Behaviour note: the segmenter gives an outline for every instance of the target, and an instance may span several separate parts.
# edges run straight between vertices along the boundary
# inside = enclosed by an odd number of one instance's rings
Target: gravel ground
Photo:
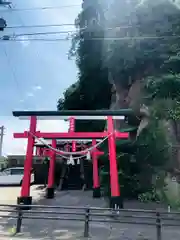
[[[84,223],[84,216],[72,216],[81,220],[74,221],[68,220],[47,220],[48,217],[54,216],[54,213],[46,215],[42,209],[37,210],[41,212],[40,214],[46,219],[23,219],[22,233],[15,237],[9,237],[8,229],[15,225],[16,221],[10,218],[11,214],[9,215],[9,219],[0,221],[2,228],[2,233],[0,236],[0,240],[13,239],[19,239],[23,240],[32,239],[36,240],[43,239],[66,239],[70,240],[83,239]],[[130,216],[136,214],[128,213],[129,217],[128,218],[132,220],[132,224],[118,223],[110,223],[90,222],[89,235],[90,239],[95,240],[104,240],[108,239],[117,240],[156,240],[156,227],[140,224],[133,224],[134,220]],[[57,217],[73,217],[64,213],[70,211],[63,209],[55,211],[53,208],[54,205],[81,207],[85,207],[89,206],[94,207],[104,207],[106,206],[105,202],[101,199],[92,199],[92,192],[72,191],[64,191],[62,192],[57,192],[55,199],[48,200],[43,198],[39,199],[40,200],[35,203],[45,205],[51,206],[53,207],[47,210],[55,212]],[[166,227],[162,229],[162,240],[180,240],[180,227]],[[144,209],[145,207],[136,203],[129,202],[125,204],[125,208],[139,208]],[[128,217],[123,214],[120,214],[120,220],[124,221]],[[142,217],[146,217],[145,214],[140,213],[137,217],[136,221]],[[72,210],[71,213],[74,212],[82,212],[82,210]],[[157,206],[149,206],[149,208],[153,209],[157,208]],[[180,217],[176,221],[180,226]],[[156,221],[151,219],[152,220],[146,220],[149,222]],[[61,211],[61,215],[57,214],[57,212]],[[108,220],[108,218],[102,218]],[[98,209],[97,213],[100,212]]]

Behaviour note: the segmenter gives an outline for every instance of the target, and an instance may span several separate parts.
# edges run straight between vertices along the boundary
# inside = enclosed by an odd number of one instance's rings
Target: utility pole
[[[4,130],[5,130],[4,126],[1,126],[0,129],[0,157],[2,157],[2,152],[3,144]]]

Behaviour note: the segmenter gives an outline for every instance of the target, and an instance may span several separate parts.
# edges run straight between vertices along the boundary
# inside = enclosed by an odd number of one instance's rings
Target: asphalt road
[[[39,239],[69,239],[67,240],[83,239],[84,221],[51,220],[47,220],[48,217],[54,216],[54,214],[45,214],[41,208],[37,210],[41,212],[40,215],[47,219],[24,219],[23,221],[22,234],[18,235],[15,239]],[[130,215],[135,215],[137,216],[136,221],[138,221],[138,217],[146,216],[140,212],[140,215],[129,213],[125,215],[129,215],[128,218],[132,220],[132,224],[117,223],[113,223],[105,222],[107,223],[90,222],[90,226],[89,233],[90,239],[95,240],[103,240],[107,239],[118,240],[156,240],[156,227],[140,224],[133,224],[133,217]],[[51,206],[55,205],[80,207],[85,207],[89,206],[94,207],[106,207],[106,203],[101,199],[92,199],[92,192],[72,191],[67,192],[63,191],[64,192],[57,192],[55,199],[49,200],[45,199],[41,199],[36,203],[39,204]],[[162,229],[162,240],[180,240],[180,227],[166,227]],[[5,234],[16,222],[15,220],[9,218],[7,222],[1,223],[3,228],[4,233],[3,239],[5,240],[7,236],[7,239],[12,239]],[[61,209],[62,217],[72,217],[72,215],[64,214],[69,210]],[[123,221],[127,218],[124,214],[120,214],[119,218]],[[131,208],[135,208],[135,205],[129,203],[124,207]],[[176,221],[180,226],[180,217],[178,217]],[[78,216],[78,218],[84,220],[84,216]],[[47,210],[50,211],[54,211],[53,207]],[[155,220],[151,218],[150,222]],[[109,220],[109,218],[105,218],[103,219]],[[83,212],[80,209],[79,212]]]

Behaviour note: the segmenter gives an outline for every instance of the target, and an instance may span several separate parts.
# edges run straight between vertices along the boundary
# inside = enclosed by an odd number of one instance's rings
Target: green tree
[[[116,1],[112,4],[113,19],[109,19],[112,25],[118,25],[119,29],[111,34],[113,38],[107,53],[107,65],[108,65],[115,84],[128,92],[138,80],[142,87],[141,93],[143,96],[141,103],[147,105],[149,119],[145,129],[141,131],[136,142],[137,148],[134,157],[137,163],[136,166],[138,173],[134,173],[139,180],[141,190],[145,191],[150,188],[152,175],[157,173],[160,167],[165,166],[169,157],[169,146],[167,142],[167,138],[162,120],[167,119],[179,119],[179,70],[177,66],[179,65],[179,28],[180,14],[179,9],[167,1],[160,2],[146,1],[142,4],[136,3],[136,14],[133,8],[129,7],[128,3]],[[118,12],[120,8],[125,17],[119,17]],[[146,146],[142,148],[140,143],[146,143]],[[128,171],[123,176],[128,177]],[[136,98],[132,100],[137,101]],[[123,156],[121,160],[123,163]],[[130,169],[130,162],[128,166]]]
[[[109,108],[110,103],[111,99],[111,85],[108,79],[108,69],[104,66],[102,57],[104,32],[101,24],[104,18],[100,5],[93,0],[79,15],[76,21],[77,34],[75,35],[73,40],[72,47],[70,50],[70,57],[75,56],[77,65],[79,70],[78,81],[74,84],[73,84],[65,91],[63,99],[60,99],[58,103],[58,110],[65,109],[84,110],[105,109]],[[76,123],[76,130],[87,131],[101,131],[104,127],[104,122],[90,121],[82,121]],[[103,40],[96,40],[97,37]]]
[[[152,175],[156,173],[160,167],[165,168],[169,155],[166,131],[164,129],[163,120],[173,119],[174,123],[179,119],[180,108],[179,107],[179,53],[180,45],[179,41],[180,31],[180,11],[174,4],[167,1],[155,1],[149,0],[141,2],[136,0],[128,1],[124,1],[114,0],[107,12],[107,6],[98,4],[93,1],[79,15],[76,21],[77,33],[73,40],[73,45],[71,51],[71,55],[75,55],[79,72],[79,80],[69,88],[64,94],[64,98],[59,100],[58,109],[98,109],[109,108],[111,101],[111,86],[108,76],[111,76],[111,82],[117,90],[116,93],[123,96],[124,105],[129,106],[132,104],[137,105],[141,114],[143,105],[147,106],[147,124],[138,133],[135,143],[128,147],[126,142],[126,152],[121,141],[117,147],[117,154],[125,153],[119,161],[120,181],[122,185],[130,184],[134,192],[143,191],[150,188]],[[82,130],[99,130],[104,128],[104,124],[91,123],[89,122],[77,124],[77,131]],[[104,167],[105,185],[109,186],[108,179],[109,173],[107,156],[103,161]],[[139,96],[130,96],[138,81],[139,82],[141,95],[140,102],[136,101]],[[136,116],[141,119],[137,121],[133,120],[131,124],[138,128],[145,116]],[[149,175],[148,182],[144,186],[144,178]],[[133,186],[133,182],[137,182],[137,186]],[[106,10],[106,16],[103,14]]]

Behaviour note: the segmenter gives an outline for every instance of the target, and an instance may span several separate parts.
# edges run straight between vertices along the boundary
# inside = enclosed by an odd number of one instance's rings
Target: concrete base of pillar
[[[115,209],[123,209],[123,200],[121,196],[114,196],[116,197],[112,196],[110,198],[110,203],[109,201],[110,207],[110,208]]]
[[[32,201],[32,197],[30,196],[26,197],[18,197],[17,200],[17,204],[20,205],[21,205],[21,209],[26,210],[30,210],[31,209]]]
[[[101,191],[100,187],[96,187],[98,188],[93,188],[93,198],[100,198],[101,196]]]
[[[55,190],[54,187],[50,187],[52,188],[47,188],[46,191],[46,198],[49,199],[53,199],[55,194],[55,192],[54,194]]]

